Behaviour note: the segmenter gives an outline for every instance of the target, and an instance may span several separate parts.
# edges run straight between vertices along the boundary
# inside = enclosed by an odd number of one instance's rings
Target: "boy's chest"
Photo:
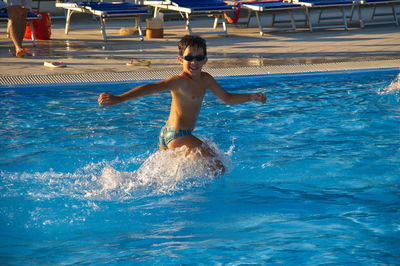
[[[206,92],[206,88],[198,85],[197,84],[195,85],[188,86],[179,90],[179,95],[181,98],[187,100],[185,101],[201,102]]]

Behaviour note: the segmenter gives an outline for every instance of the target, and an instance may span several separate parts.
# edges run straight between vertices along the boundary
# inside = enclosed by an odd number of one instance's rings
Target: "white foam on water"
[[[225,167],[226,172],[231,172],[231,158],[234,147],[233,143],[227,152],[220,151],[213,142],[206,142],[215,152],[217,158],[205,158],[199,155],[198,150],[187,155],[187,147],[163,151],[157,151],[145,158],[139,157],[133,157],[124,161],[118,158],[112,161],[92,162],[72,173],[55,172],[52,168],[44,172],[29,173],[25,172],[8,172],[0,171],[1,179],[0,190],[5,197],[13,197],[19,195],[25,195],[36,200],[41,200],[54,198],[67,197],[84,200],[115,200],[120,201],[158,195],[164,195],[197,187],[201,187],[211,183],[221,174],[215,167],[216,161],[220,161]],[[123,171],[119,169],[131,169],[138,168],[132,171]]]
[[[400,73],[389,85],[379,90],[378,94],[384,95],[387,94],[396,94],[400,92]]]
[[[183,191],[195,187],[201,187],[213,181],[217,176],[221,175],[220,169],[215,169],[216,162],[219,161],[225,166],[226,171],[231,171],[231,157],[233,150],[233,146],[225,153],[221,151],[212,143],[207,143],[216,153],[216,158],[205,158],[201,156],[199,151],[195,151],[187,155],[188,149],[184,147],[172,150],[158,151],[150,155],[137,170],[132,172],[120,171],[111,166],[106,166],[102,169],[97,181],[99,187],[86,192],[86,197],[93,198],[116,197],[122,199],[127,199],[136,197],[141,194],[152,195],[169,194],[178,191]]]

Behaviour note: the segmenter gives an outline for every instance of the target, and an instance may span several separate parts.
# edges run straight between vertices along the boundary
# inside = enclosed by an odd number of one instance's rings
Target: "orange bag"
[[[32,21],[33,23],[34,30],[35,34],[35,39],[38,40],[49,40],[51,35],[51,21],[50,14],[45,12],[32,12],[37,14],[41,14],[41,19],[36,19]],[[27,39],[32,39],[30,23],[28,22],[27,24],[24,38]]]
[[[237,24],[237,23],[239,19],[240,7],[241,3],[239,2],[232,2],[228,4],[231,5],[233,5],[235,8],[231,11],[226,11],[225,14],[225,19],[230,23]]]

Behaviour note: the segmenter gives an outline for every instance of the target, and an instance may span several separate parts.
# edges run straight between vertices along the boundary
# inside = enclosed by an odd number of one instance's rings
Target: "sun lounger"
[[[32,21],[36,19],[41,19],[41,15],[36,13],[28,12],[27,17],[27,21],[31,22],[30,23],[31,34],[32,38],[31,42],[32,42],[35,47],[36,45],[35,34],[33,25]],[[8,15],[5,8],[0,10],[0,20],[8,20]]]
[[[209,32],[196,32],[196,34],[202,34],[219,33],[228,34],[224,14],[225,11],[230,11],[234,8],[228,5],[221,0],[169,0],[165,1],[144,1],[144,5],[151,6],[155,8],[154,12],[155,16],[159,11],[172,11],[179,12],[186,21],[186,29],[188,30],[189,34],[193,34],[192,28],[190,22],[191,16],[214,16],[215,20],[213,25],[214,31]],[[215,31],[217,27],[220,18],[222,19],[222,23],[223,31]]]
[[[276,21],[276,14],[281,13],[287,13],[290,18],[291,27],[287,28],[279,28],[275,30],[292,30],[296,31],[296,27],[295,22],[293,15],[293,10],[304,9],[300,4],[296,4],[285,2],[282,0],[269,0],[271,1],[251,2],[246,2],[242,3],[241,7],[249,10],[247,25],[249,24],[251,16],[251,12],[255,12],[258,24],[260,31],[260,35],[264,35],[263,25],[260,14],[265,13],[272,13],[272,27],[276,23],[285,22],[289,21]]]
[[[353,7],[353,0],[292,0],[293,3],[297,3],[305,6],[306,10],[306,18],[310,31],[313,31],[313,29],[322,28],[334,28],[343,27],[346,31],[348,27],[345,13],[345,9]],[[323,11],[327,11],[329,10],[338,10],[341,12],[341,16],[332,16],[322,17]],[[343,22],[339,24],[323,25],[320,24],[322,20],[340,20]],[[319,11],[317,26],[313,25],[314,17],[312,17],[312,11]]]
[[[399,27],[399,21],[398,17],[396,13],[396,5],[400,5],[400,0],[360,0],[355,2],[355,7],[352,11],[350,18],[352,21],[354,11],[357,10],[360,26],[362,28],[369,25],[386,24],[395,24]],[[362,11],[368,8],[373,8],[371,17],[369,21],[365,21],[366,14]],[[389,17],[387,16],[394,18],[391,20],[382,20],[376,21],[375,18],[378,17]],[[376,13],[377,7],[386,11],[383,13]],[[386,12],[391,9],[390,13]]]
[[[148,14],[148,10],[142,6],[130,3],[124,2],[75,2],[73,3],[56,3],[56,7],[62,8],[67,10],[65,32],[65,34],[68,34],[71,17],[72,13],[84,13],[91,14],[99,19],[101,32],[105,41],[109,38],[117,38],[138,37],[143,41],[143,34],[140,25],[140,16]],[[111,36],[106,33],[105,21],[110,18],[135,18],[138,35],[133,35],[123,36],[117,35]]]

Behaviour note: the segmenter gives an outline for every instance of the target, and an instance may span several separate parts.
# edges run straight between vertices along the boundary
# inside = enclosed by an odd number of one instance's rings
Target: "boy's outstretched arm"
[[[128,100],[149,95],[160,92],[168,90],[173,90],[176,82],[176,77],[171,77],[171,78],[161,81],[154,83],[147,84],[139,86],[133,89],[118,96],[108,93],[101,93],[98,99],[99,105],[103,105],[110,106],[118,104]]]
[[[210,74],[208,79],[209,81],[208,87],[211,92],[218,98],[223,102],[226,104],[238,104],[250,101],[256,101],[262,103],[266,103],[266,98],[264,94],[260,92],[256,93],[242,94],[234,93],[230,93],[228,92],[219,85],[211,75]]]

